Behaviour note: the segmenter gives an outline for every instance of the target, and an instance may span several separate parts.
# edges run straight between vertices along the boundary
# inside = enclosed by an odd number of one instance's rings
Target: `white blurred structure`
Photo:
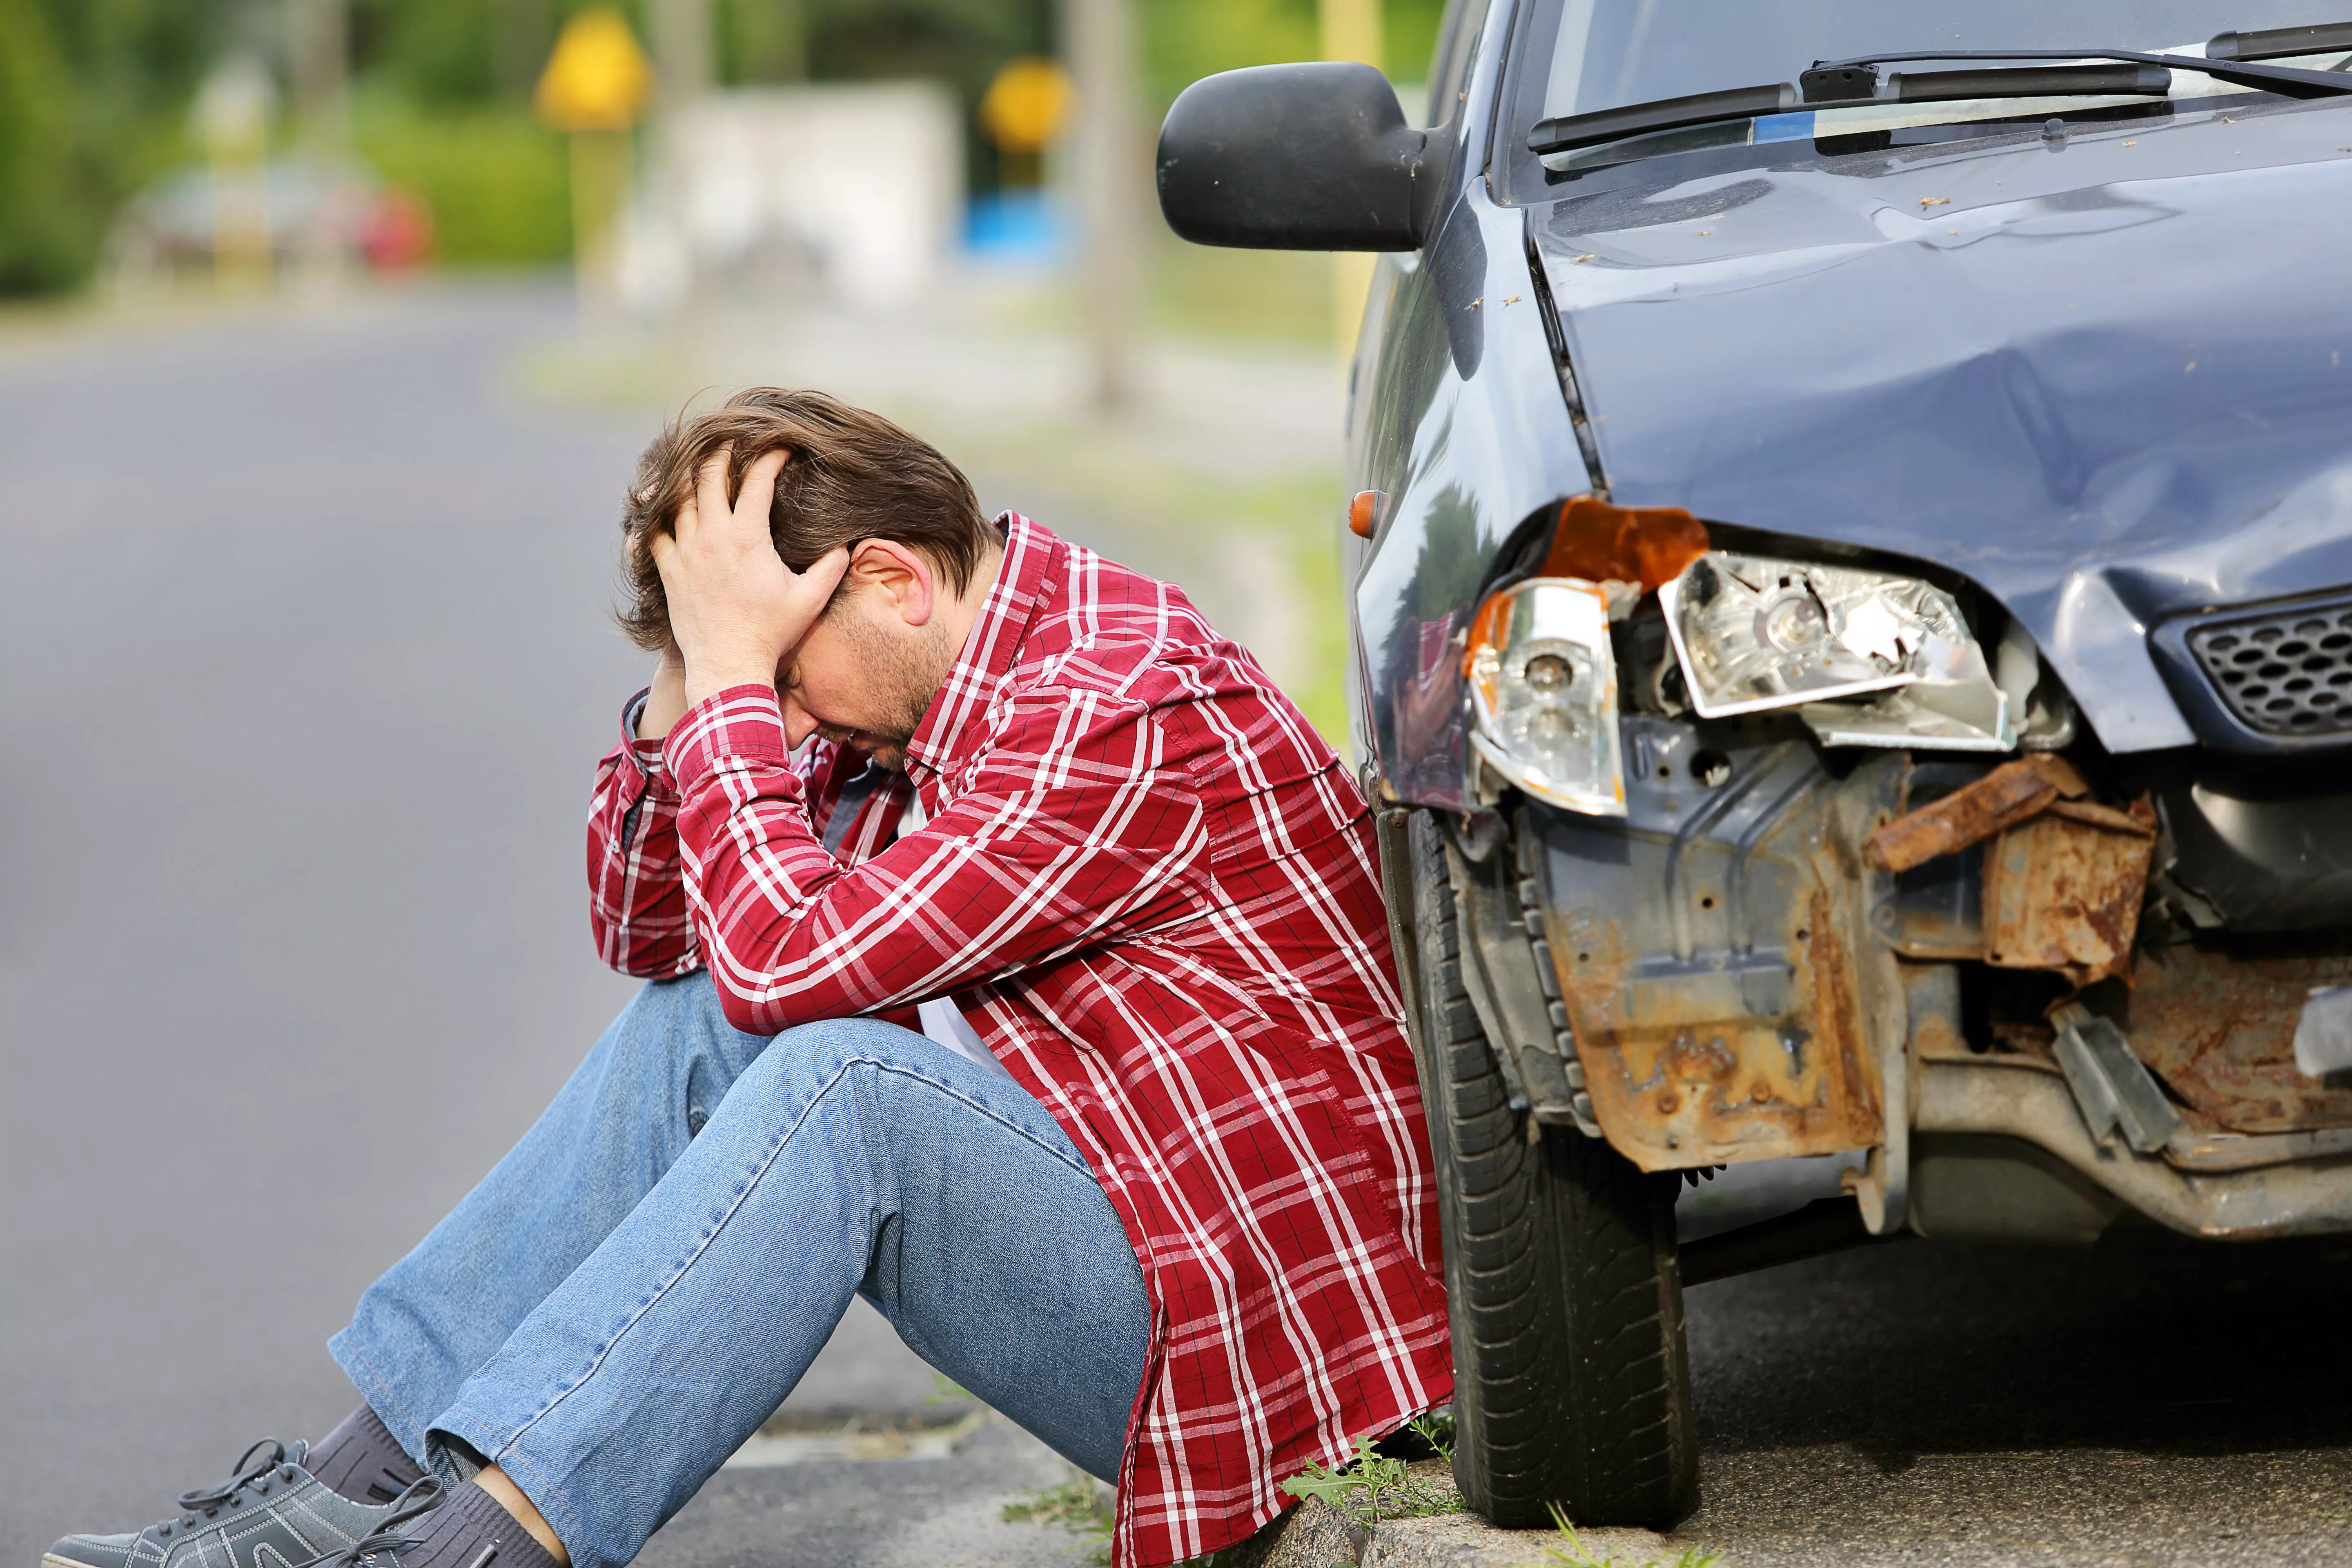
[[[885,308],[906,300],[930,282],[957,243],[962,216],[964,158],[961,111],[950,89],[934,82],[808,84],[706,92],[666,124],[663,166],[630,223],[621,258],[623,294],[640,313],[663,314],[704,283],[740,279],[816,286],[852,308]]]

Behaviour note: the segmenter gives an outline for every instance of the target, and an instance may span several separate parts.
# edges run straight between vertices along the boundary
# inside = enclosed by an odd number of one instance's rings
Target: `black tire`
[[[1427,813],[1415,813],[1409,828],[1423,1074],[1438,1185],[1456,1384],[1454,1474],[1468,1505],[1499,1527],[1544,1527],[1555,1503],[1577,1524],[1670,1527],[1697,1504],[1697,1482],[1673,1209],[1678,1177],[1645,1175],[1605,1143],[1568,1127],[1547,1128],[1530,1143],[1526,1113],[1517,1109],[1462,983],[1459,927],[1440,832]]]

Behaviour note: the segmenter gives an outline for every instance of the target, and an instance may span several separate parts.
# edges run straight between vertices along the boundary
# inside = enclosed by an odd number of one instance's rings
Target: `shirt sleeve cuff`
[[[622,750],[632,760],[646,784],[648,791],[657,800],[676,801],[677,797],[663,752],[663,739],[644,740],[637,735],[637,728],[650,694],[650,688],[639,691],[625,704],[620,720]]]
[[[772,687],[746,684],[716,692],[690,709],[669,731],[661,751],[670,779],[681,793],[694,789],[706,775],[730,763],[772,767],[791,775],[795,787],[802,782],[792,767],[783,721],[776,693]]]

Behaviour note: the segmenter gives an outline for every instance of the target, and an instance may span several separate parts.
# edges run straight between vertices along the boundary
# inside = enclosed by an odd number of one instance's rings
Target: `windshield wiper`
[[[2352,22],[2241,32],[2226,32],[2216,35],[2204,46],[2207,58],[2222,61],[2252,61],[2352,49]],[[2341,64],[2331,70],[2343,70]]]
[[[1780,83],[1722,90],[1544,120],[1532,128],[1527,145],[1536,154],[1564,152],[1641,134],[1820,107],[1849,107],[1864,102],[1923,102],[2060,96],[2162,96],[2169,91],[2171,67],[2195,70],[2219,80],[2300,98],[2352,93],[2352,75],[2212,58],[2123,51],[1986,50],[1899,53],[1820,63],[1801,77],[1801,86]],[[1876,66],[1916,61],[2008,60],[2116,61],[2114,65],[2012,68],[2005,69],[1892,74],[1881,83]]]

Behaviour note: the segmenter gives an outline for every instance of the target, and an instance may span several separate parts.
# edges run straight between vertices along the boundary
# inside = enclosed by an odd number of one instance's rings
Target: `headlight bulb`
[[[1802,652],[1819,642],[1827,629],[1827,616],[1819,602],[1809,590],[1800,588],[1768,602],[1758,616],[1759,634],[1763,641],[1784,652]]]

